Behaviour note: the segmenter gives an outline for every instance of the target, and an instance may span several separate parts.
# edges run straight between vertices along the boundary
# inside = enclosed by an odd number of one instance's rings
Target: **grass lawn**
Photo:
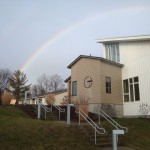
[[[4,107],[0,107],[0,150],[100,150],[99,147],[94,146],[94,143],[90,143],[81,131],[77,126],[67,127],[64,122],[49,121],[44,121],[40,120],[32,119],[25,115],[22,111],[17,108],[13,107],[6,107],[2,106]],[[127,126],[129,130],[127,134],[124,137],[124,144],[129,147],[134,148],[138,150],[150,150],[150,120],[138,119],[118,119],[117,121],[124,126]]]
[[[134,148],[138,150],[150,150],[150,119],[148,120],[140,118],[129,118],[131,119],[127,118],[129,119],[119,119],[117,120],[120,124],[125,126],[128,127],[128,132],[125,134],[123,140],[124,138],[124,143],[126,146]]]

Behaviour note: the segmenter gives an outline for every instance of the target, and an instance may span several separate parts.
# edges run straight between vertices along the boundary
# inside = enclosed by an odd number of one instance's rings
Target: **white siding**
[[[103,58],[106,58],[105,46],[103,44],[103,53],[102,51]]]
[[[139,42],[139,41],[137,42],[127,42],[121,43],[119,44],[120,52],[120,62],[125,65],[124,66],[122,69],[122,80],[137,76],[139,77],[139,83],[140,97],[140,101],[136,102],[125,102],[124,105],[124,114],[125,116],[134,115],[139,115],[139,105],[143,103],[147,103],[150,107],[150,41],[145,41]]]

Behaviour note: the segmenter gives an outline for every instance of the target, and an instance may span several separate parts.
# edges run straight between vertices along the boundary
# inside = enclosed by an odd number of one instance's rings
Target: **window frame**
[[[123,98],[124,102],[132,102],[140,101],[140,96],[139,81],[139,77],[137,76],[133,77],[132,77],[128,79],[124,79],[123,82]],[[129,90],[126,94],[125,91],[125,81],[128,81],[128,90]],[[129,99],[128,101],[125,100],[125,96],[126,98],[128,95]]]
[[[105,79],[105,90],[106,94],[111,94],[111,77],[106,76]]]
[[[106,59],[117,62],[120,62],[120,54],[119,47],[119,43],[108,43],[110,44],[105,44],[105,49]]]
[[[77,96],[77,81],[72,81],[72,96]]]

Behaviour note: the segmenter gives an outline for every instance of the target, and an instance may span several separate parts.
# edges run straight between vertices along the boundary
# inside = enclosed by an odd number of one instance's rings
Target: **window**
[[[77,96],[77,81],[73,81],[72,84],[72,96]]]
[[[125,102],[129,102],[129,85],[128,80],[124,80],[123,82],[124,90],[124,100]]]
[[[106,93],[111,94],[111,78],[110,77],[106,77],[105,79],[106,89]]]
[[[110,44],[106,44],[105,46],[106,58],[112,61],[119,62],[120,62],[119,46],[119,44],[117,43],[114,43]]]
[[[134,77],[132,78],[128,78],[130,79],[123,80],[124,96],[124,102],[130,102],[139,101],[140,99],[139,83],[139,78],[138,77]]]

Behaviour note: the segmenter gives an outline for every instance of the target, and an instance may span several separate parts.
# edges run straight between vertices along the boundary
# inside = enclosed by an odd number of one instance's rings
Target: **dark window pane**
[[[134,77],[134,82],[139,82],[138,77]]]
[[[135,101],[139,101],[140,99],[139,86],[139,84],[134,84],[135,96]]]
[[[77,96],[77,81],[73,81],[72,84],[72,96]]]
[[[130,83],[132,83],[132,78],[129,79]]]
[[[134,101],[134,97],[133,90],[133,85],[130,85],[130,100],[133,101]]]
[[[128,95],[124,95],[124,102],[129,102],[129,95],[127,94]]]
[[[106,84],[105,82],[106,88],[106,93],[112,94],[111,93],[111,78],[110,77],[106,77],[105,80]]]
[[[125,93],[129,93],[129,89],[128,80],[123,80],[124,92]]]

